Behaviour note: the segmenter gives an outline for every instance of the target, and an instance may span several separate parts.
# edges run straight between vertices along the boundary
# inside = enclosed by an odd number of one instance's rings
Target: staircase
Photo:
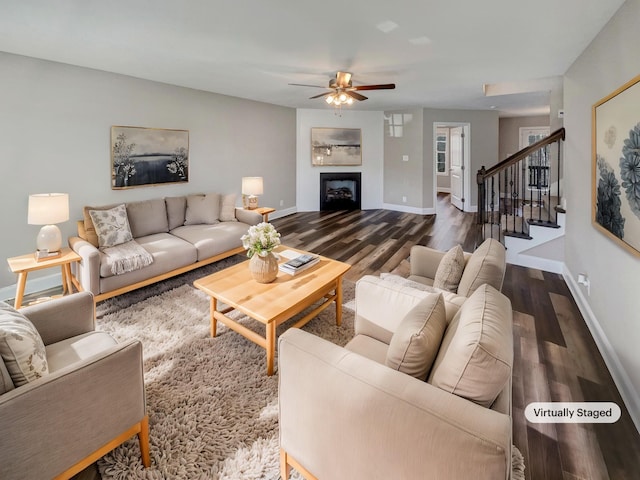
[[[479,241],[489,238],[496,238],[504,244],[507,250],[507,263],[525,266],[558,273],[562,272],[564,251],[565,211],[560,204],[560,186],[562,178],[561,162],[562,142],[565,138],[565,129],[561,128],[545,138],[525,148],[489,169],[482,168],[477,172],[478,195],[478,209],[477,220]]]

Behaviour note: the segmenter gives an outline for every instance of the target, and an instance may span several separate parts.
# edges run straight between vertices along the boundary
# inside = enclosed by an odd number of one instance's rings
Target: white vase
[[[278,262],[274,254],[270,252],[264,257],[254,253],[249,262],[249,269],[254,280],[260,283],[271,283],[276,279],[278,272]]]

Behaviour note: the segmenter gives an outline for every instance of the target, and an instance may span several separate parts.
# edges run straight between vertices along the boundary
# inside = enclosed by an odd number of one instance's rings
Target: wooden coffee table
[[[252,279],[247,262],[243,262],[195,281],[194,286],[210,296],[211,328],[211,336],[215,338],[218,321],[265,349],[267,354],[267,375],[273,375],[276,340],[276,327],[308,308],[314,307],[290,327],[299,328],[307,323],[318,314],[335,302],[336,314],[336,324],[341,326],[342,306],[342,277],[349,269],[351,265],[321,256],[319,263],[294,276],[279,272],[275,281],[268,284],[261,284]],[[242,325],[225,314],[233,310],[237,310],[265,325],[266,333],[264,337]],[[274,252],[293,250],[302,254],[307,252],[289,247],[280,246]],[[229,306],[218,311],[218,301]],[[287,261],[283,257],[280,262]]]

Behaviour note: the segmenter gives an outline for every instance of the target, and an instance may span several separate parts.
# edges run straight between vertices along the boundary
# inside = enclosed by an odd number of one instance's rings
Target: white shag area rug
[[[277,373],[269,378],[266,374],[266,355],[264,350],[218,322],[218,336],[211,339],[209,328],[209,297],[192,286],[193,280],[242,260],[244,257],[233,257],[218,264],[97,304],[97,328],[112,334],[119,341],[136,338],[143,342],[143,349],[147,406],[150,422],[150,443],[152,466],[146,470],[141,463],[137,438],[132,438],[100,460],[97,465],[102,479],[154,479],[279,480],[278,414],[277,405]],[[342,327],[335,326],[335,309],[328,308],[303,328],[340,345],[346,344],[353,336],[353,307],[354,283],[345,280],[343,288],[344,302]],[[519,451],[514,446],[513,461],[513,480],[524,480],[524,462]],[[238,316],[243,324],[264,334],[264,327],[246,317]],[[278,331],[278,336],[287,328],[286,323]],[[295,471],[291,478],[301,479]]]

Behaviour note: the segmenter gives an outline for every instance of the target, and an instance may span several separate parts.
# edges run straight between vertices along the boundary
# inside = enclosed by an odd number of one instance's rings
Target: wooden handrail
[[[477,173],[477,183],[480,184],[484,181],[484,179],[494,175],[499,172],[516,163],[542,147],[556,142],[560,140],[565,141],[565,131],[564,127],[555,131],[550,135],[527,147],[512,155],[506,159],[486,170],[483,168]]]

